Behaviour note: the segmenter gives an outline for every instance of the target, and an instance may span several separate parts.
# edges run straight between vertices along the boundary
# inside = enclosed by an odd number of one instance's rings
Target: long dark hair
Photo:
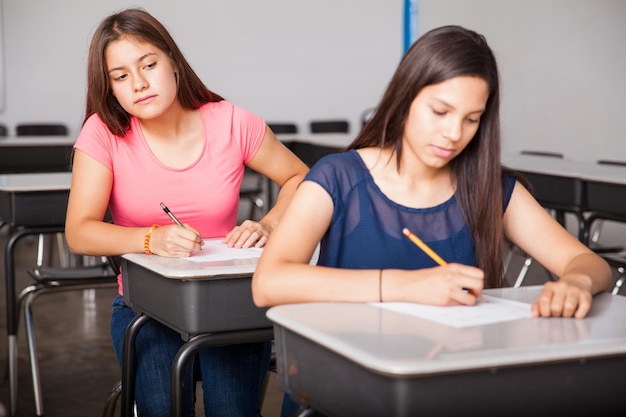
[[[475,242],[478,266],[485,272],[486,287],[502,287],[503,277],[502,254],[502,218],[503,214],[500,151],[499,77],[495,58],[484,37],[470,30],[457,26],[444,26],[425,33],[413,44],[402,59],[381,100],[367,123],[348,149],[376,146],[383,148],[392,147],[395,152],[399,166],[402,149],[402,138],[411,103],[423,88],[460,76],[476,76],[484,79],[488,84],[489,96],[476,134],[464,151],[449,163],[457,186],[456,194]]]
[[[137,8],[131,8],[112,15],[104,19],[94,33],[89,50],[87,72],[87,93],[85,122],[93,113],[97,113],[113,134],[124,137],[130,126],[130,114],[124,110],[112,93],[106,62],[106,50],[109,44],[124,37],[129,37],[150,43],[165,53],[172,62],[177,71],[178,81],[178,88],[177,97],[184,109],[196,109],[208,102],[214,102],[224,100],[221,96],[208,89],[193,70],[167,30],[158,20],[144,10]]]

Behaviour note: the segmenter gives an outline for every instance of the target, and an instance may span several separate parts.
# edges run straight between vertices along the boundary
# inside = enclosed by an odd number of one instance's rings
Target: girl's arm
[[[543,316],[584,317],[590,310],[592,295],[607,289],[612,281],[612,273],[608,264],[600,257],[584,245],[558,223],[531,195],[521,184],[516,183],[512,196],[504,216],[504,232],[511,242],[527,253],[557,277],[559,281],[546,283],[537,301],[531,307],[535,316]]]
[[[252,287],[254,302],[259,306],[265,306],[292,303],[323,301],[362,302],[393,301],[410,301],[441,305],[474,304],[481,293],[483,286],[483,272],[477,268],[456,264],[414,271],[396,270],[361,270],[332,268],[310,265],[310,260],[318,243],[322,238],[330,224],[334,208],[331,198],[321,186],[313,182],[306,181],[301,184],[280,223],[269,239],[253,276]]]
[[[247,165],[251,168],[270,179],[281,188],[273,208],[258,222],[247,220],[240,225],[234,228],[224,239],[229,246],[240,247],[248,247],[254,245],[258,247],[263,246],[283,215],[297,188],[309,170],[307,166],[279,141],[268,126],[260,147],[253,158]]]
[[[72,252],[86,255],[105,256],[144,252],[144,238],[150,227],[125,227],[112,224],[104,220],[108,206],[113,180],[112,172],[100,163],[80,150],[76,150],[73,161],[72,180],[66,218],[65,233],[69,248]],[[154,253],[164,256],[180,257],[189,256],[193,251],[202,249],[200,234],[189,226],[181,227],[174,225],[168,225],[151,231],[150,250]]]

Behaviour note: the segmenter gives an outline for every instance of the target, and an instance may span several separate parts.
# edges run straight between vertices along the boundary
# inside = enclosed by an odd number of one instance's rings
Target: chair
[[[36,411],[37,416],[44,416],[43,400],[34,325],[34,318],[32,308],[34,301],[37,297],[46,293],[103,288],[117,288],[117,275],[119,271],[119,260],[114,257],[104,257],[98,258],[88,257],[97,260],[91,264],[71,268],[43,266],[39,264],[27,271],[35,283],[23,289],[18,296],[17,307],[18,313],[23,310],[29,355]]]
[[[63,124],[53,123],[48,124],[42,123],[35,123],[31,124],[18,124],[16,127],[16,136],[65,136],[69,134],[67,126]]]
[[[311,133],[349,133],[349,122],[346,120],[320,120],[316,121],[310,121],[310,129]]]
[[[308,166],[311,167],[320,159],[324,156],[341,151],[343,148],[313,144],[308,142],[294,141],[289,141],[284,144]]]
[[[296,124],[290,123],[275,123],[269,122],[268,125],[274,134],[297,134],[298,132],[298,128]]]
[[[0,137],[3,137],[8,136],[8,130],[6,126],[4,125],[0,125]]]
[[[271,203],[271,191],[265,189],[271,187],[271,181],[261,174],[248,167],[245,167],[244,176],[240,190],[240,200],[247,200],[250,205],[250,209],[248,217],[250,219],[258,221],[265,213]],[[264,196],[267,192],[270,196],[266,203]]]

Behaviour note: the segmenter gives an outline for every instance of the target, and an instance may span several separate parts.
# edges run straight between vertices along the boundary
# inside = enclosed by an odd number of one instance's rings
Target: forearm
[[[91,220],[86,220],[77,225],[68,224],[66,227],[66,237],[69,248],[74,253],[83,255],[102,256],[113,256],[128,253],[142,253],[145,234],[149,231],[149,227],[133,228],[120,226],[101,221]]]
[[[607,262],[597,255],[593,253],[586,253],[577,256],[570,262],[561,278],[562,281],[588,289],[592,295],[606,290],[609,286],[612,280],[612,272]]]

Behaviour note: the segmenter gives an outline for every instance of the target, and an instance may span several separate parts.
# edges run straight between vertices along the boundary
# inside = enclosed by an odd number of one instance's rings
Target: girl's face
[[[483,78],[471,76],[459,76],[437,84],[427,86],[420,91],[411,104],[403,135],[403,154],[407,152],[426,166],[434,168],[441,168],[462,152],[474,136],[479,126],[481,116],[484,111],[489,94],[487,82]]]
[[[168,110],[177,97],[177,79],[176,70],[170,60],[165,53],[151,44],[130,37],[126,37],[110,43],[106,49],[105,56],[112,92],[120,104],[128,113],[141,119],[153,119],[162,115]]]

